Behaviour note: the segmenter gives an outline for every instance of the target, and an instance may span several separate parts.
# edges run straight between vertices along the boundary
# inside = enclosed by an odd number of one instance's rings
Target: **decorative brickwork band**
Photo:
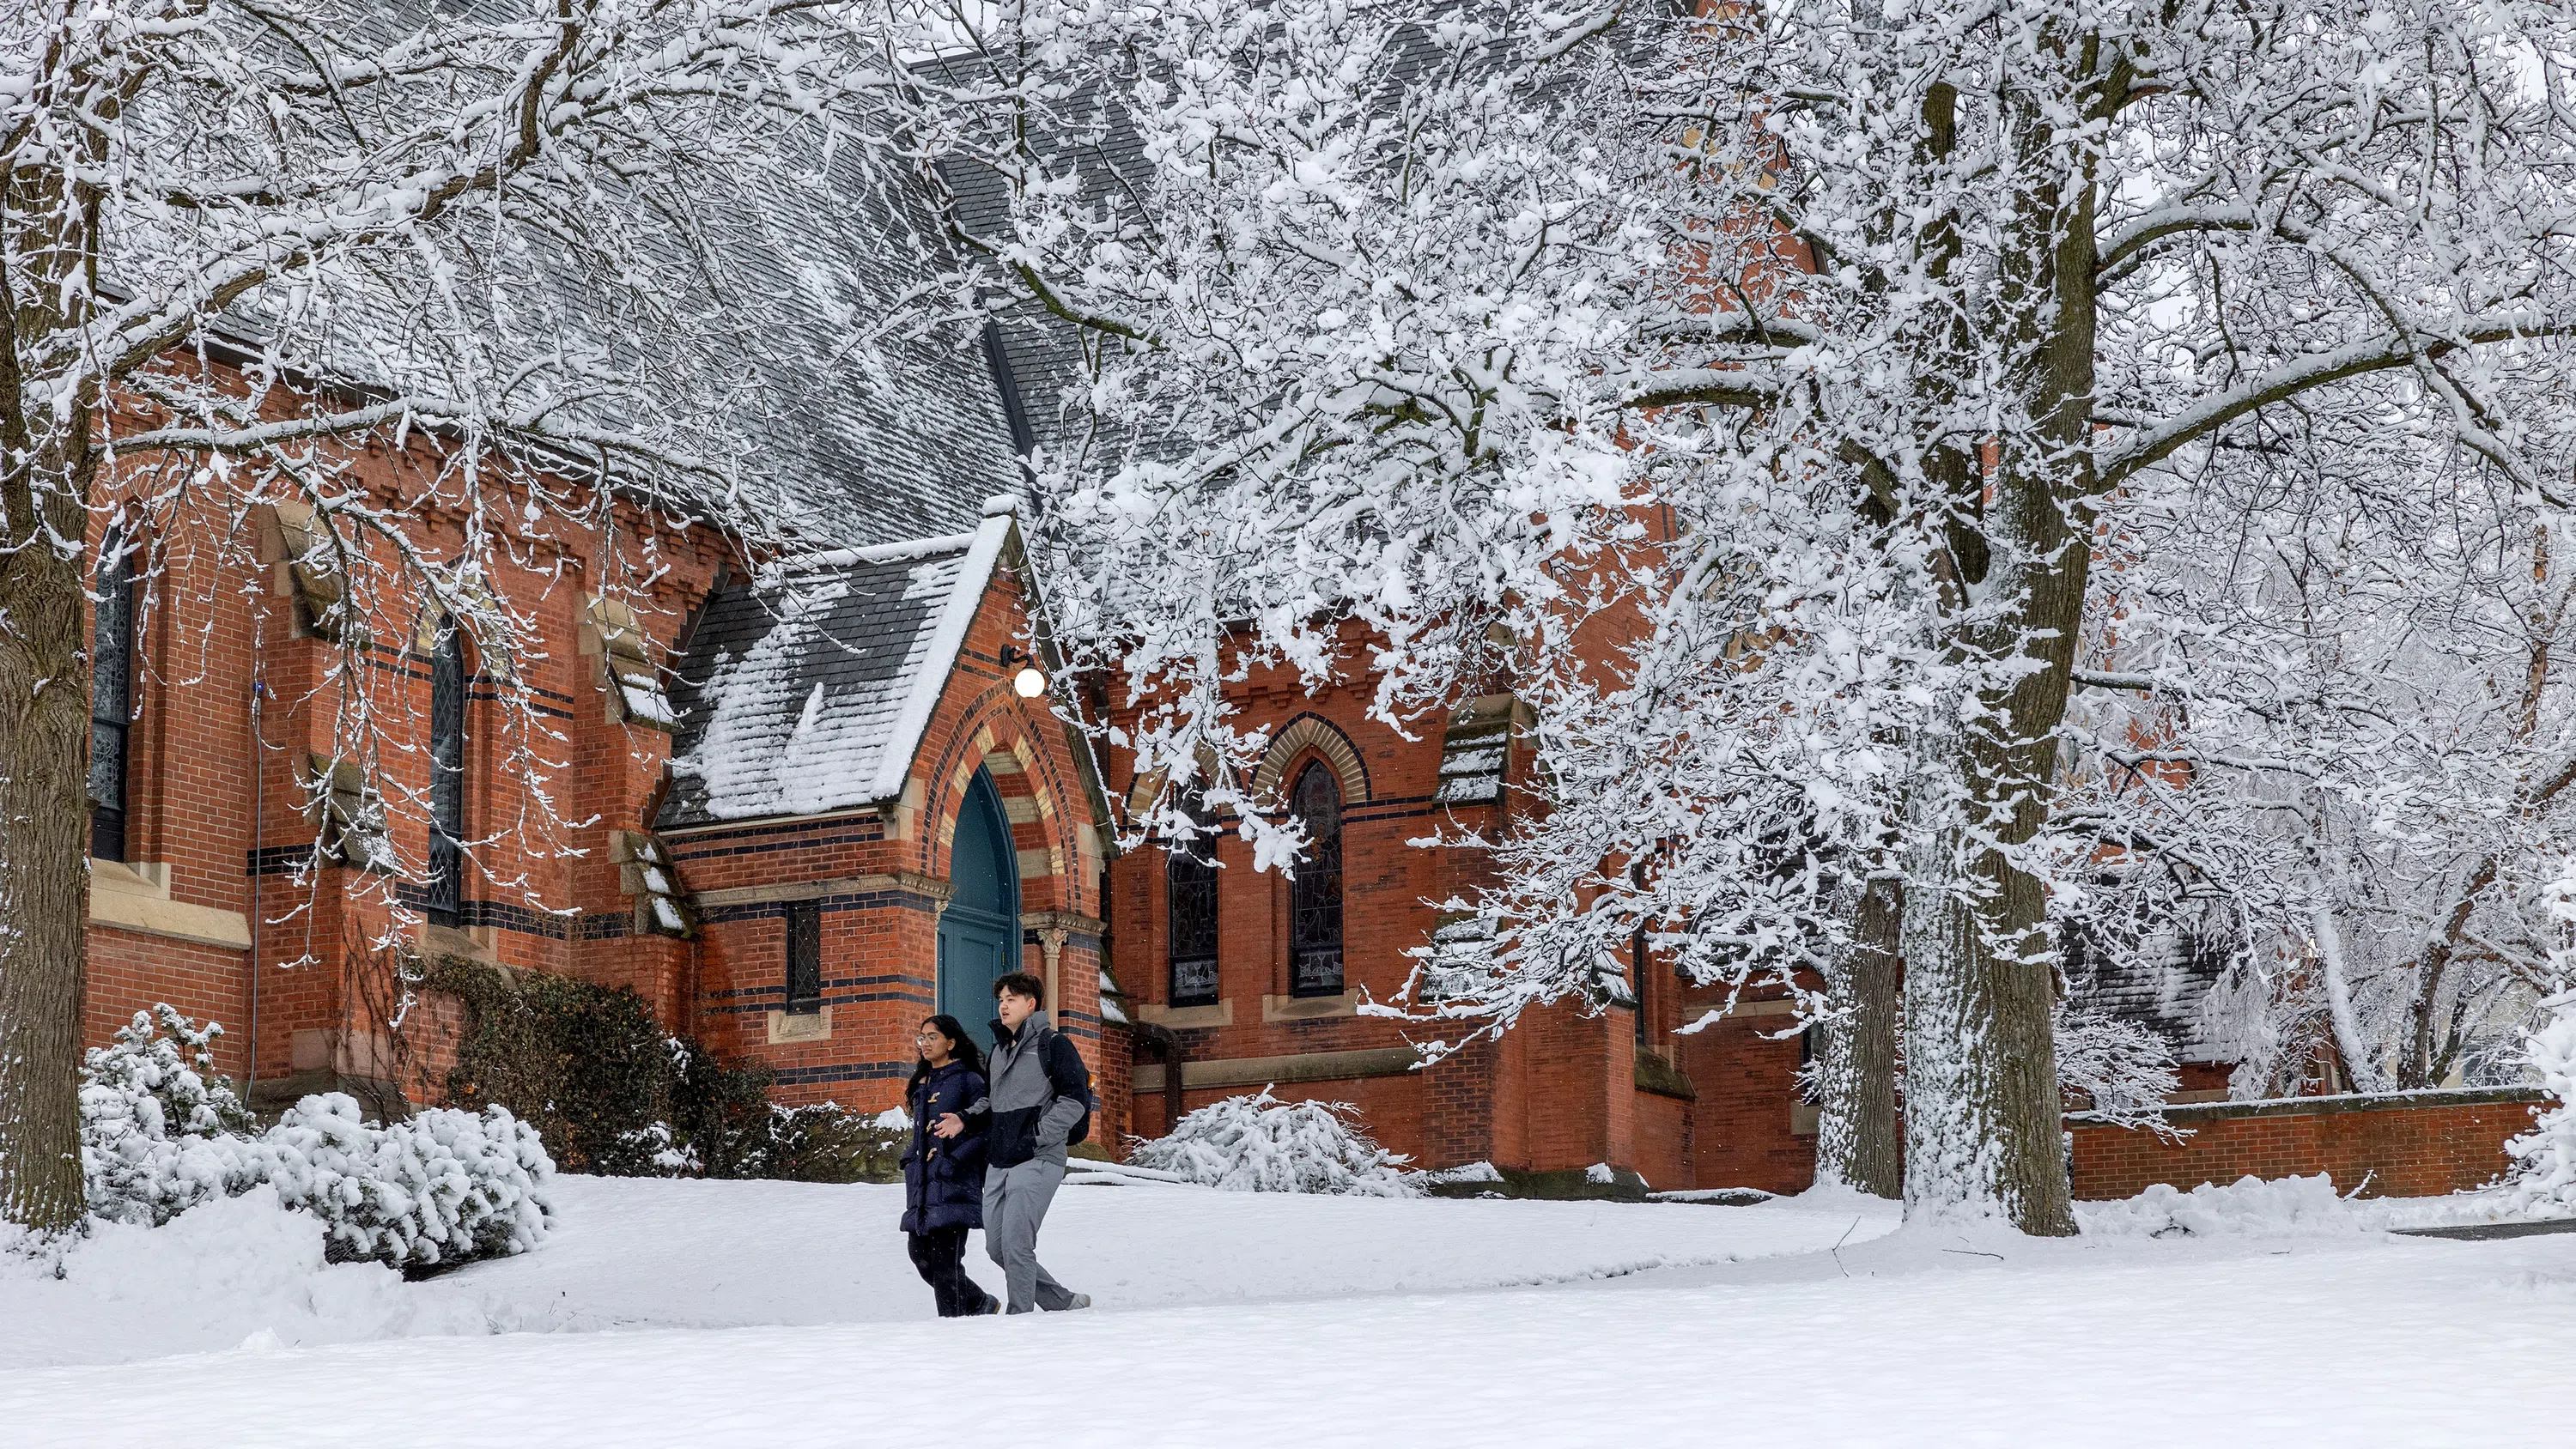
[[[1373,799],[1365,769],[1355,746],[1342,730],[1318,714],[1300,713],[1280,729],[1267,748],[1255,776],[1252,795],[1275,808],[1283,799],[1286,772],[1297,759],[1310,750],[1328,761],[1340,783],[1344,808]]]

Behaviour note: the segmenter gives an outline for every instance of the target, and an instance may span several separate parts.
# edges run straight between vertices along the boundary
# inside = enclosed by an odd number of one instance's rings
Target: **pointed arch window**
[[[1175,841],[1167,852],[1168,1004],[1175,1007],[1213,1005],[1221,1000],[1218,942],[1218,881],[1214,837],[1202,835],[1186,843]],[[1194,801],[1188,809],[1192,820],[1202,825],[1211,823]]]
[[[1291,995],[1300,997],[1339,995],[1344,989],[1343,888],[1341,812],[1342,798],[1338,778],[1322,760],[1306,764],[1292,792],[1291,807],[1307,833],[1310,848],[1296,866],[1291,888]]]
[[[431,657],[431,751],[429,875],[424,912],[430,923],[453,928],[462,924],[466,854],[467,676],[461,628],[451,619],[441,626]]]
[[[102,860],[126,861],[131,727],[133,715],[134,636],[137,577],[132,552],[119,530],[110,530],[102,545],[94,614],[92,711],[87,793],[92,813],[91,857]]]

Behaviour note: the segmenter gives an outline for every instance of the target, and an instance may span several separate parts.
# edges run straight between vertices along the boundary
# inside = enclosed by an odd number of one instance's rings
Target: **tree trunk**
[[[2007,76],[1998,103],[2016,185],[1990,328],[2009,343],[2001,384],[2018,402],[2018,418],[1995,439],[1980,498],[1982,559],[1954,551],[1952,661],[1975,671],[1971,695],[1953,700],[1950,718],[1918,736],[1907,836],[1904,960],[1907,1214],[2003,1217],[2032,1235],[2074,1234],[2054,1043],[2056,979],[2043,884],[2010,859],[2044,827],[2088,581],[2098,481],[2092,462],[2096,343],[2094,144],[2066,114],[2101,60],[2097,41],[2050,28],[2035,36],[2028,79]]]
[[[1898,1198],[1904,1189],[1896,1091],[1902,886],[1894,879],[1868,881],[1855,902],[1855,942],[1827,980],[1831,1020],[1824,1033],[1819,1064],[1818,1176],[1879,1197]]]
[[[39,509],[55,535],[78,546],[85,537],[88,449],[80,445],[72,457],[55,456],[10,469],[0,482],[8,556],[0,561],[0,1218],[49,1234],[73,1230],[86,1212],[80,1157],[77,1082],[81,1059],[89,816],[87,792],[89,690],[82,557],[64,558],[35,527]]]
[[[2053,1034],[2055,982],[2045,937],[2043,888],[2036,879],[2005,864],[1996,852],[1964,850],[1963,831],[1933,827],[1916,836],[1904,903],[1905,1195],[1908,1217],[1959,1214],[2007,1219],[2022,1232],[2070,1236],[2075,1230],[2062,1134]]]

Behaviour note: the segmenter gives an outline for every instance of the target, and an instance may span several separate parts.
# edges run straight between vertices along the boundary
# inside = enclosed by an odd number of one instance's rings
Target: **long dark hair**
[[[952,1062],[961,1063],[980,1076],[985,1073],[985,1064],[981,1052],[964,1026],[952,1015],[938,1014],[925,1018],[925,1023],[936,1028],[952,1042]],[[926,1058],[918,1058],[908,1083],[905,1094],[907,1102],[932,1069]]]

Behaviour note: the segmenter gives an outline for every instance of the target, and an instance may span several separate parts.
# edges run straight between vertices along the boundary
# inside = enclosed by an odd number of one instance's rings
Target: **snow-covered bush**
[[[270,1186],[281,1204],[321,1218],[334,1261],[375,1260],[399,1267],[423,1267],[526,1251],[543,1238],[549,1214],[543,1188],[554,1169],[535,1128],[496,1106],[481,1113],[431,1108],[390,1126],[369,1125],[356,1101],[343,1093],[308,1096],[284,1113],[273,1128],[255,1135],[228,1082],[213,1073],[209,1045],[221,1028],[203,1029],[164,1004],[137,1016],[112,1046],[89,1052],[82,1095],[84,1167],[92,1213],[113,1222],[155,1227],[200,1204]]]
[[[2372,1225],[2372,1216],[2338,1193],[2329,1174],[2266,1180],[2248,1175],[2231,1184],[2203,1184],[2186,1193],[2166,1184],[2153,1184],[2136,1197],[2120,1201],[2079,1204],[2077,1211],[2085,1233],[2117,1236],[2286,1236],[2357,1231]]]
[[[2576,997],[2559,999],[2552,1017],[2530,1038],[2529,1059],[2543,1086],[2559,1098],[2558,1104],[2539,1116],[2531,1131],[2508,1141],[2507,1150],[2519,1163],[2510,1190],[2516,1206],[2524,1210],[2558,1214],[2576,1212]]]
[[[1153,1140],[1131,1139],[1131,1164],[1171,1173],[1189,1181],[1228,1190],[1397,1196],[1414,1196],[1420,1191],[1402,1169],[1410,1159],[1387,1152],[1351,1122],[1357,1110],[1349,1104],[1311,1101],[1281,1103],[1266,1086],[1260,1093],[1230,1097],[1184,1115],[1169,1136]]]
[[[251,1120],[227,1081],[213,1070],[212,1042],[223,1033],[219,1023],[200,1027],[165,1003],[137,1013],[109,1046],[87,1051],[81,1098],[83,1164],[92,1211],[111,1220],[155,1227],[207,1198],[236,1195],[260,1181],[232,1147]]]
[[[406,1121],[380,1127],[365,1123],[359,1104],[344,1093],[304,1097],[258,1144],[270,1154],[268,1177],[287,1206],[311,1211],[328,1225],[328,1250],[335,1261],[374,1259],[398,1266],[431,1266],[528,1251],[543,1240],[549,1207],[543,1189],[553,1170],[536,1129],[496,1105],[480,1114],[450,1109],[426,1109]]]

